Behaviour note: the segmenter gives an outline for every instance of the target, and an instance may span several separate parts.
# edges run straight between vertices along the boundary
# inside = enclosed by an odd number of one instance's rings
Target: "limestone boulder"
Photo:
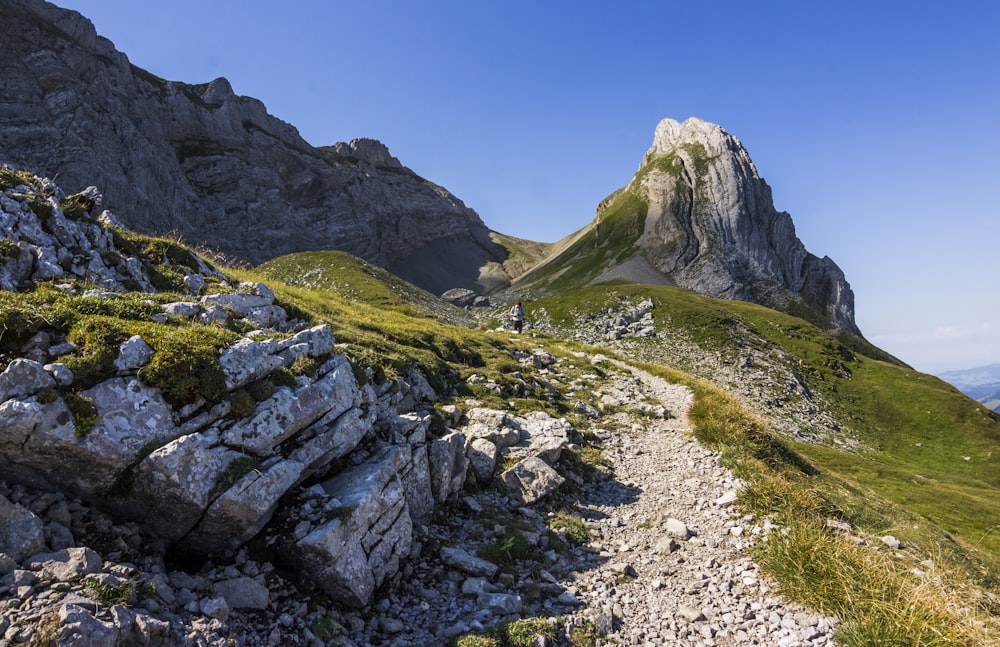
[[[6,497],[0,496],[0,553],[8,555],[16,563],[31,555],[40,552],[45,546],[44,526],[41,519],[30,511],[9,501]]]
[[[453,432],[430,442],[428,451],[430,467],[431,485],[434,500],[439,503],[443,503],[459,493],[466,479],[469,461],[465,454],[466,438],[461,432]]]
[[[515,499],[526,504],[532,504],[544,498],[561,486],[565,479],[544,461],[536,456],[531,456],[521,461],[500,475],[501,482],[505,485],[510,496]]]
[[[315,502],[299,511],[300,521],[296,524],[295,539],[281,558],[290,562],[334,599],[344,604],[359,608],[367,605],[376,588],[397,571],[402,560],[409,554],[413,529],[399,472],[412,459],[409,447],[389,447],[367,462],[344,471],[322,484],[322,507],[317,510]]]
[[[0,402],[15,398],[21,398],[34,395],[44,388],[53,387],[57,384],[40,363],[27,359],[18,358],[13,360],[0,375]]]

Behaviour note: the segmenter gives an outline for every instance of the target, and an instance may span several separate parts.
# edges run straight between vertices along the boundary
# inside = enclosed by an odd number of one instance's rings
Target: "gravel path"
[[[686,415],[692,396],[686,387],[675,385],[635,369],[630,380],[626,377],[617,387],[629,398],[651,397],[674,415],[671,419],[644,421],[629,434],[605,434],[605,455],[612,460],[615,479],[588,485],[580,502],[590,513],[596,552],[568,585],[589,608],[601,610],[600,621],[614,630],[604,645],[773,645],[781,647],[833,645],[831,622],[771,594],[769,584],[749,558],[747,547],[762,535],[762,526],[736,513],[732,505],[739,483],[718,464],[718,456],[700,446],[690,434]]]

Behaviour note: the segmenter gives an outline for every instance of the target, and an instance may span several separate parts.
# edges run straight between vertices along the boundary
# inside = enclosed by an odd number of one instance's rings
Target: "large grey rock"
[[[249,577],[240,577],[219,581],[212,585],[213,594],[224,599],[230,609],[250,609],[265,610],[270,602],[270,591],[266,586]]]
[[[255,413],[248,418],[237,422],[224,433],[225,444],[259,455],[265,455],[281,443],[324,416],[338,416],[360,403],[361,392],[349,363],[342,355],[333,358],[335,368],[319,379],[293,390],[284,387],[268,400],[259,404]]]
[[[154,354],[154,350],[138,335],[134,335],[120,345],[118,357],[114,361],[114,365],[117,370],[122,371],[127,371],[141,368],[150,362]]]
[[[261,101],[236,95],[226,78],[193,85],[162,80],[135,67],[82,16],[46,3],[17,0],[5,4],[0,46],[10,64],[0,67],[0,84],[15,101],[4,101],[4,126],[0,131],[0,159],[14,166],[30,168],[70,186],[98,185],[103,191],[103,204],[131,228],[147,232],[175,231],[186,240],[204,241],[228,255],[256,264],[294,251],[337,248],[381,265],[436,295],[451,287],[479,288],[480,267],[500,268],[507,255],[475,213],[445,189],[416,175],[390,155],[384,144],[366,138],[319,149],[304,141],[294,127],[270,115]],[[55,276],[64,272],[55,258],[45,262]]]
[[[562,450],[569,442],[569,435],[572,431],[572,427],[569,422],[562,418],[556,418],[544,411],[534,411],[525,415],[519,425],[521,429],[521,439],[515,447],[523,450],[529,455],[537,456],[548,463],[553,465],[559,458]]]
[[[41,519],[30,511],[9,501],[6,497],[0,496],[0,552],[10,556],[15,563],[42,550],[45,545],[44,527]]]
[[[174,438],[179,432],[173,423],[171,411],[157,391],[146,387],[133,378],[114,378],[82,392],[82,396],[89,399],[96,411],[96,421],[92,429],[82,437],[63,399],[42,403],[32,400],[11,400],[0,404],[0,413],[5,423],[0,430],[0,457],[11,462],[10,473],[31,482],[56,484],[88,499],[97,501],[104,498],[121,475],[143,453]]]
[[[446,291],[440,295],[442,299],[459,307],[470,307],[474,304],[476,299],[479,295],[475,291],[465,288],[455,288]]]
[[[456,568],[470,575],[491,578],[496,574],[499,569],[497,565],[491,562],[473,555],[464,549],[455,547],[443,546],[440,551],[440,555],[443,562],[450,567]]]
[[[229,554],[254,537],[270,519],[281,498],[301,477],[305,465],[293,460],[282,460],[267,468],[241,469],[246,472],[212,502],[191,532],[177,545],[177,549],[193,554]]]
[[[15,398],[21,398],[36,394],[44,387],[53,387],[57,384],[54,379],[44,368],[42,364],[29,359],[17,358],[12,361],[0,375],[0,402]]]
[[[510,495],[521,502],[529,504],[536,502],[554,492],[566,480],[541,459],[535,456],[529,456],[501,474],[500,479],[505,485]]]
[[[91,611],[83,606],[76,604],[69,603],[61,606],[58,612],[59,625],[57,631],[56,645],[78,645],[82,647],[100,647],[113,646],[119,644],[120,630],[112,623],[103,621],[95,617]]]
[[[473,438],[468,444],[466,452],[474,475],[479,482],[488,482],[492,477],[496,468],[498,449],[496,445],[490,441],[484,438]]]
[[[133,471],[130,489],[109,502],[128,518],[140,520],[156,536],[169,545],[184,537],[202,518],[209,505],[238,479],[253,470],[258,463],[255,459],[221,444],[217,431],[211,431],[183,436],[151,452]],[[150,516],[149,511],[154,501],[157,513]]]
[[[30,569],[37,572],[40,579],[64,582],[100,571],[102,564],[101,556],[95,551],[87,547],[71,547],[52,553],[43,553],[32,556],[28,565]]]
[[[308,533],[291,545],[283,557],[298,565],[299,569],[333,598],[349,606],[362,607],[368,604],[375,589],[399,568],[400,562],[409,554],[412,537],[412,522],[408,512],[404,488],[398,474],[411,459],[409,447],[389,447],[369,462],[346,470],[321,485],[330,500],[326,508],[327,517],[324,521],[312,525]]]
[[[465,413],[466,422],[461,431],[469,438],[483,438],[500,447],[509,447],[521,441],[521,430],[516,418],[507,412],[491,409],[476,407]]]
[[[433,441],[429,445],[429,458],[431,477],[431,487],[435,501],[442,503],[460,492],[465,482],[469,461],[465,454],[465,436],[459,432],[453,432]]]

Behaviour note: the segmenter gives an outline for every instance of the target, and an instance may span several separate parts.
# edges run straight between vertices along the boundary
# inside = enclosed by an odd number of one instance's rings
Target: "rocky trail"
[[[734,505],[740,483],[718,464],[718,455],[702,447],[690,434],[686,416],[692,396],[688,389],[622,365],[623,371],[604,392],[604,403],[625,409],[652,400],[670,413],[663,417],[637,419],[633,414],[615,414],[614,425],[625,432],[596,428],[610,466],[605,476],[582,484],[570,506],[587,524],[591,541],[562,553],[549,549],[543,537],[544,515],[532,508],[518,508],[516,521],[495,525],[485,538],[476,531],[491,507],[510,505],[485,493],[466,497],[448,521],[433,528],[433,544],[461,547],[467,560],[441,563],[431,550],[408,571],[401,589],[382,601],[375,616],[347,616],[354,645],[444,645],[454,637],[507,620],[561,616],[568,619],[558,632],[569,639],[575,627],[592,635],[598,645],[670,645],[706,647],[736,645],[799,647],[833,645],[831,621],[771,593],[769,583],[749,557],[747,548],[772,528],[735,512]],[[542,545],[543,561],[519,560],[492,582],[487,579],[489,568],[472,556],[490,535],[507,535],[510,525],[531,524],[538,533],[524,533]]]
[[[718,462],[718,457],[691,438],[686,418],[691,396],[685,386],[673,385],[641,371],[633,370],[634,386],[674,413],[673,418],[634,425],[632,433],[621,438],[605,438],[616,478],[588,487],[587,496],[598,551],[594,560],[604,562],[600,568],[581,574],[579,586],[588,588],[589,606],[611,611],[615,630],[607,644],[636,645],[832,645],[832,629],[829,621],[771,594],[768,582],[748,556],[746,548],[763,534],[767,526],[736,514],[732,507],[739,484]]]
[[[739,515],[734,506],[740,483],[690,435],[686,414],[693,397],[688,389],[621,365],[594,389],[607,413],[594,417],[591,432],[600,439],[605,467],[586,477],[566,471],[575,488],[532,505],[516,503],[491,484],[467,487],[458,500],[441,507],[431,522],[416,531],[409,558],[371,605],[359,610],[340,609],[317,591],[295,584],[268,562],[242,550],[232,563],[207,564],[196,573],[178,569],[144,553],[135,524],[118,524],[77,501],[15,487],[1,492],[20,509],[36,511],[45,524],[45,538],[51,546],[64,534],[71,549],[33,557],[1,578],[0,647],[45,643],[53,638],[51,622],[57,609],[62,637],[82,640],[51,644],[238,645],[372,647],[440,646],[509,621],[535,619],[548,623],[557,644],[719,647],[734,645],[813,647],[833,645],[831,621],[778,597],[749,557],[747,548],[773,530],[767,522]],[[577,542],[553,518],[582,519],[587,535]],[[537,637],[536,645],[554,644]]]

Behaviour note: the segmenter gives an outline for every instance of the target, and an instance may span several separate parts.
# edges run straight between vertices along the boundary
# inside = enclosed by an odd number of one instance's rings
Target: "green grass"
[[[552,260],[522,277],[517,284],[520,288],[541,290],[547,293],[585,286],[597,278],[604,270],[621,263],[639,253],[637,243],[644,230],[648,204],[634,192],[626,190],[618,193],[598,215],[599,229],[589,228],[571,245]]]
[[[891,501],[908,507],[948,533],[984,560],[991,580],[1000,581],[1000,423],[1000,417],[937,378],[861,354],[808,322],[767,308],[743,302],[709,299],[676,288],[619,285],[594,286],[535,301],[530,307],[547,312],[554,325],[569,328],[571,322],[585,314],[629,300],[653,298],[658,327],[679,333],[697,347],[718,354],[723,362],[735,362],[749,349],[760,355],[781,349],[785,370],[797,372],[811,391],[818,394],[846,434],[861,443],[857,450],[811,444],[793,445],[803,464],[816,464]],[[701,367],[688,364],[659,341],[647,350],[666,366],[697,372]],[[744,428],[732,420],[720,419],[712,427],[756,439],[769,437]],[[784,461],[783,449],[767,442],[753,447],[757,459]],[[719,418],[718,411],[706,418]]]

